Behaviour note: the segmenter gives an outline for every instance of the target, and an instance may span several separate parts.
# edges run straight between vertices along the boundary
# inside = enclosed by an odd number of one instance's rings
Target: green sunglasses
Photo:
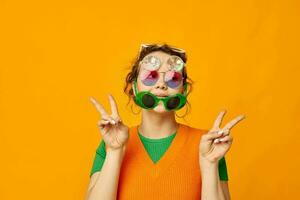
[[[144,91],[140,92],[137,91],[137,84],[135,79],[134,81],[134,85],[133,85],[136,96],[135,96],[134,100],[136,104],[145,109],[154,109],[159,103],[159,101],[162,101],[165,109],[169,111],[173,111],[178,110],[183,107],[186,103],[186,99],[187,99],[186,95],[187,87],[187,83],[184,84],[184,92],[183,94],[179,93],[166,97],[159,97],[148,91]]]

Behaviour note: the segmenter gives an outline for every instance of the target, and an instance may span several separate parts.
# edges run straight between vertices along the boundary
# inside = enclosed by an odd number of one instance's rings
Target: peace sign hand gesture
[[[123,148],[127,142],[129,135],[129,129],[122,121],[120,117],[118,112],[117,105],[112,95],[108,95],[109,97],[109,101],[111,106],[112,114],[108,115],[103,106],[99,103],[93,98],[91,96],[90,100],[95,106],[101,115],[102,119],[98,122],[98,126],[103,139],[107,148],[106,151],[115,150],[121,148]]]
[[[219,161],[227,152],[230,148],[233,140],[233,138],[229,133],[230,129],[236,124],[240,121],[246,117],[243,115],[241,115],[237,117],[225,125],[226,126],[222,129],[219,127],[226,112],[227,111],[221,111],[217,118],[216,119],[212,128],[212,129],[202,136],[199,147],[200,153],[199,151],[200,157],[200,158],[210,162],[215,163]]]

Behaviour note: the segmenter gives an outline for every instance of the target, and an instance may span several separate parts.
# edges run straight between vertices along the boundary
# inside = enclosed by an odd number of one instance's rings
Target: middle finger
[[[107,95],[109,96],[109,100],[111,107],[112,112],[112,116],[115,118],[119,118],[119,115],[117,106],[116,102],[114,98],[111,94]]]

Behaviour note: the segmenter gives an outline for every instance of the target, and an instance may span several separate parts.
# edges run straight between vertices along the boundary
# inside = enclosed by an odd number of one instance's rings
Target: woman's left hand
[[[230,148],[233,140],[233,138],[229,133],[231,128],[240,121],[246,117],[243,115],[241,115],[237,117],[225,125],[223,129],[219,127],[226,112],[227,111],[221,111],[217,118],[216,119],[212,128],[206,134],[202,135],[202,137],[199,146],[199,150],[200,160],[204,160],[208,161],[212,163],[217,163],[227,152]]]

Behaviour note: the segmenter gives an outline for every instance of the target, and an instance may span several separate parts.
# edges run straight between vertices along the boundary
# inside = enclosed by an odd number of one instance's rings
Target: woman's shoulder
[[[128,126],[128,127],[130,131],[131,132],[135,130],[137,130],[138,124],[134,124],[136,125],[132,125]]]
[[[179,124],[184,127],[187,131],[195,134],[199,134],[201,135],[207,133],[209,130],[203,127],[198,127],[194,125],[189,124],[185,124],[181,123]]]
[[[207,133],[209,130],[205,128],[201,127],[198,127],[194,125],[181,123],[177,123],[179,124],[179,129],[180,127],[183,132],[187,132],[195,134],[199,134],[201,135]],[[132,125],[130,127],[129,125],[129,129],[132,131],[135,131],[136,130],[138,125]]]
[[[202,131],[208,131],[208,129],[200,127],[198,127],[194,125],[181,123],[182,122],[178,122],[179,126],[186,128],[190,130],[201,132]],[[137,124],[129,126],[129,129],[132,129],[137,128],[138,125]]]

